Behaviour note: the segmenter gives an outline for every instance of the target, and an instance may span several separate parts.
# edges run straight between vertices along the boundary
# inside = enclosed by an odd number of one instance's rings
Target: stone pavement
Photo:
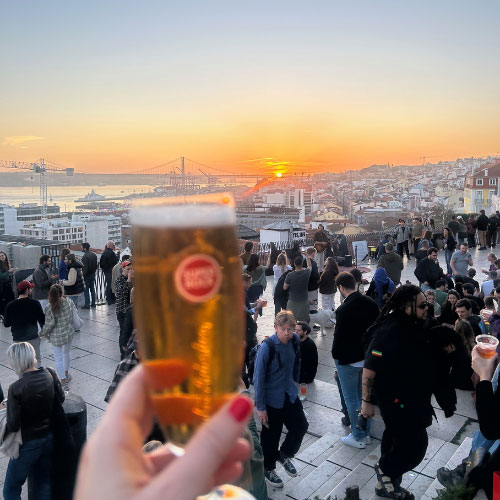
[[[383,428],[380,417],[376,417],[372,430],[375,439],[367,452],[351,456],[354,451],[338,443],[338,437],[349,433],[341,424],[340,400],[338,390],[333,378],[333,361],[330,353],[334,330],[326,330],[324,334],[314,333],[312,337],[319,350],[319,367],[316,381],[309,385],[305,407],[310,425],[303,447],[303,451],[317,442],[317,456],[309,458],[314,449],[300,461],[301,471],[299,477],[287,482],[283,491],[269,492],[273,499],[289,497],[298,499],[302,495],[317,492],[322,495],[328,494],[340,485],[341,489],[346,485],[346,477],[354,478],[366,485],[362,498],[370,498],[368,492],[373,493],[373,478],[372,469]],[[84,323],[80,333],[75,335],[71,352],[71,371],[73,378],[70,384],[71,392],[78,394],[87,402],[88,420],[88,435],[94,430],[106,407],[104,397],[119,360],[118,335],[118,325],[113,306],[103,305],[95,309],[79,311]],[[423,495],[433,478],[437,469],[448,461],[465,437],[471,436],[478,427],[469,394],[462,392],[459,396],[459,411],[450,419],[445,419],[441,411],[436,409],[438,420],[429,429],[431,444],[428,455],[421,465],[405,479],[407,484],[416,481]],[[10,330],[0,325],[0,380],[6,396],[9,386],[17,377],[7,364],[6,351],[12,340]],[[268,306],[258,320],[258,333],[259,339],[274,332],[273,325],[272,276],[263,298],[268,300]],[[473,257],[479,280],[483,281],[481,268],[488,267],[487,251],[475,251]],[[50,344],[42,339],[42,365],[53,366],[53,358]],[[413,258],[402,273],[402,283],[408,280],[416,282],[413,272],[415,266]],[[0,488],[3,484],[8,459],[0,456]],[[369,280],[377,266],[363,262],[359,264],[372,270],[363,276]],[[313,472],[314,476],[299,487],[299,483]],[[439,260],[444,269],[444,254],[440,253]],[[344,491],[336,490],[339,496]],[[293,494],[296,489],[301,495]]]

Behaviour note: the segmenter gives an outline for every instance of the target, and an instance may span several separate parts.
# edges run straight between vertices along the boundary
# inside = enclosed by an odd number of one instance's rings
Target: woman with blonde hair
[[[69,373],[70,363],[70,353],[71,345],[75,329],[74,322],[74,316],[76,309],[73,301],[63,295],[63,289],[61,285],[53,284],[49,290],[49,303],[45,309],[45,323],[42,329],[41,336],[47,337],[52,346],[56,370],[62,384],[67,384],[72,379]]]
[[[274,282],[273,287],[273,297],[274,295],[274,290],[276,285],[280,278],[287,270],[291,270],[293,268],[289,264],[288,257],[284,251],[277,256],[276,263],[273,267]]]

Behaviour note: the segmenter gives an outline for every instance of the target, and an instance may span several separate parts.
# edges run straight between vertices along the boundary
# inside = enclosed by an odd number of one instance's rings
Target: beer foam
[[[228,205],[210,204],[176,204],[170,205],[166,204],[164,205],[138,206],[133,208],[130,212],[131,223],[136,226],[145,227],[181,228],[186,227],[192,228],[197,227],[211,227],[235,225],[236,219],[234,208]]]

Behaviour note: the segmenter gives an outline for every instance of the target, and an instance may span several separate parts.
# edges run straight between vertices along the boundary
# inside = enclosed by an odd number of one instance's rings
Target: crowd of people
[[[475,399],[480,429],[475,435],[469,459],[454,470],[440,469],[438,479],[449,489],[461,483],[484,489],[491,499],[493,470],[500,467],[498,448],[500,396],[496,358],[486,359],[479,357],[474,337],[486,333],[496,336],[499,329],[500,262],[493,253],[488,255],[489,268],[480,271],[488,279],[479,284],[469,249],[468,226],[459,220],[449,222],[444,250],[449,269],[442,270],[438,260],[439,251],[428,224],[417,218],[410,229],[403,220],[377,249],[377,268],[369,284],[356,267],[342,273],[328,233],[320,227],[311,247],[280,251],[273,247],[262,263],[251,242],[247,242],[241,255],[242,291],[246,320],[245,355],[241,381],[253,396],[260,434],[254,424],[247,398],[239,396],[223,408],[193,440],[193,449],[206,456],[200,443],[208,428],[218,436],[229,429],[210,468],[212,474],[192,483],[193,497],[206,491],[207,485],[235,479],[249,450],[237,439],[245,425],[253,440],[251,493],[259,500],[267,499],[266,484],[279,489],[284,483],[276,470],[277,462],[290,477],[298,475],[294,458],[309,427],[301,396],[302,385],[313,383],[318,369],[318,352],[313,333],[334,328],[332,355],[342,408],[341,424],[350,429],[341,440],[344,445],[363,450],[371,441],[371,422],[377,406],[384,422],[380,459],[375,467],[377,479],[375,491],[379,496],[401,500],[414,498],[413,494],[401,486],[402,476],[422,462],[427,449],[427,430],[435,416],[431,401],[433,395],[447,418],[456,412],[456,389],[470,391]],[[137,446],[137,435],[149,442],[153,434],[143,433],[150,406],[135,404],[146,399],[140,360],[136,349],[132,311],[133,293],[133,263],[130,255],[116,256],[113,242],[108,242],[100,260],[84,243],[81,261],[67,250],[62,254],[56,274],[50,257],[44,254],[31,279],[17,284],[18,298],[12,297],[3,308],[4,326],[11,328],[14,343],[9,350],[9,360],[21,379],[9,387],[9,396],[16,404],[7,404],[6,429],[11,433],[20,432],[23,439],[18,458],[10,460],[4,487],[4,498],[17,499],[29,472],[45,463],[53,448],[49,414],[54,404],[62,401],[71,381],[69,349],[80,327],[78,309],[96,307],[94,279],[99,264],[106,278],[106,303],[114,304],[119,328],[120,363],[106,398],[111,407],[85,449],[75,498],[95,498],[95,482],[113,466],[102,461],[105,456],[117,458],[118,449]],[[177,470],[182,478],[187,464],[200,459],[188,449],[184,458],[175,459],[163,449],[158,455],[158,466],[139,487],[159,491],[153,484],[163,468],[162,476],[172,484]],[[274,333],[258,344],[258,330],[269,276],[274,304]],[[128,416],[129,424],[143,430],[119,444],[117,437],[104,452],[106,440],[117,433],[111,416],[118,418],[129,403],[136,408]],[[55,359],[55,372],[41,367],[40,338],[50,341]],[[405,256],[416,260],[414,284],[401,282]],[[50,483],[36,476],[39,499],[51,498]],[[131,465],[142,463],[145,456],[135,449],[130,453],[130,478],[137,475]],[[29,410],[42,395],[52,401],[41,413]],[[479,467],[469,466],[480,450],[488,450]],[[0,279],[5,280],[1,270],[13,270],[0,253]],[[485,244],[494,242],[489,222],[485,234]],[[35,390],[24,389],[33,378],[40,379]],[[228,462],[232,472],[214,476]],[[480,216],[475,223],[475,232],[483,231]],[[138,483],[127,481],[132,491],[138,492]],[[283,425],[288,431],[281,443]],[[124,378],[134,368],[134,376]]]

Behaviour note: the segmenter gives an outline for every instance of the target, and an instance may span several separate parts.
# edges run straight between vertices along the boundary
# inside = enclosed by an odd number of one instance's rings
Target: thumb
[[[184,455],[174,462],[162,472],[155,482],[160,491],[169,491],[169,496],[178,499],[192,499],[202,494],[206,494],[209,489],[213,487],[214,478],[218,470],[227,460],[247,425],[248,420],[251,414],[253,407],[252,401],[244,395],[238,395],[225,405],[207,422],[203,425],[186,447]],[[168,485],[168,490],[164,488]]]

